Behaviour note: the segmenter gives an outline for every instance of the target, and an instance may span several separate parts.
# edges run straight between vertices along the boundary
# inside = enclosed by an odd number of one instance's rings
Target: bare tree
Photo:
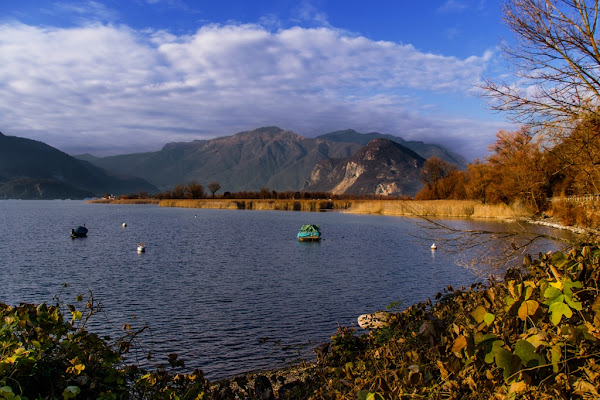
[[[590,117],[582,118],[578,124],[572,129],[570,135],[562,139],[562,141],[550,151],[559,164],[557,168],[562,176],[562,192],[570,194],[580,194],[600,193],[600,117]]]
[[[432,156],[426,160],[420,173],[420,177],[424,184],[432,191],[435,198],[440,198],[438,191],[438,182],[449,175],[451,173],[456,170],[456,167],[452,164],[445,161],[435,156]]]
[[[213,198],[215,197],[215,193],[221,188],[221,186],[218,182],[212,181],[207,185],[207,187],[211,193]]]
[[[504,6],[504,20],[516,37],[516,42],[502,43],[502,51],[516,68],[516,74],[511,81],[495,82],[487,79],[483,87],[493,109],[508,112],[517,121],[544,127],[553,127],[553,133],[557,134],[556,126],[571,126],[583,115],[600,115],[599,103],[600,95],[600,52],[597,31],[599,4],[600,0],[508,0]]]
[[[186,189],[185,185],[179,184],[174,186],[172,191],[171,192],[171,197],[174,199],[182,199],[185,197]]]
[[[192,180],[187,184],[185,188],[185,192],[186,198],[195,199],[199,199],[204,198],[204,187],[195,180]]]

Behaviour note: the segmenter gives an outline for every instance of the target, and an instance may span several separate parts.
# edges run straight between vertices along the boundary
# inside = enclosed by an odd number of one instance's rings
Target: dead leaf
[[[467,342],[466,338],[462,335],[459,335],[455,340],[452,347],[451,351],[456,353],[457,352],[458,352],[467,346]]]
[[[534,300],[529,300],[522,302],[522,303],[518,310],[518,316],[521,320],[525,321],[529,315],[530,316],[531,316],[535,314],[539,306],[538,302]]]
[[[518,381],[520,382],[515,382],[511,384],[509,389],[509,393],[518,393],[523,391],[527,389],[527,384],[523,381]]]

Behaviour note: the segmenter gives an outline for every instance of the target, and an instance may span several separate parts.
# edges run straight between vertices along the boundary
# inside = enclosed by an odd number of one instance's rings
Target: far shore
[[[389,199],[347,200],[316,199],[207,199],[110,199],[90,200],[89,203],[138,204],[157,204],[161,207],[171,207],[217,209],[260,210],[302,211],[310,212],[329,211],[336,211],[355,214],[366,214],[396,216],[419,216],[441,218],[477,218],[507,220],[519,220],[528,219],[533,216],[522,209],[501,204],[491,205],[472,200],[434,200],[424,201]]]
[[[111,204],[158,204],[160,200],[156,199],[106,199],[102,198],[104,199],[99,199],[87,200],[86,203],[90,203]]]

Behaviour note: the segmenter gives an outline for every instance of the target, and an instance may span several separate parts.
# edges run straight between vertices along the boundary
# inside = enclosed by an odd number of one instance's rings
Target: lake
[[[321,213],[163,208],[153,205],[88,204],[81,201],[0,201],[0,301],[14,305],[22,302],[55,303],[57,297],[64,303],[75,303],[76,294],[92,295],[105,309],[91,320],[90,330],[116,337],[124,323],[150,327],[140,339],[139,361],[146,363],[145,356],[150,350],[158,363],[165,363],[169,353],[177,353],[186,361],[186,370],[199,368],[212,380],[253,370],[279,368],[299,357],[311,357],[313,347],[329,339],[339,326],[355,326],[358,315],[383,309],[392,302],[403,301],[403,307],[431,298],[448,285],[459,287],[481,280],[469,270],[457,265],[455,256],[441,249],[430,251],[431,240],[415,238],[427,234],[409,218],[345,214],[334,212]],[[296,235],[302,224],[320,224],[323,234],[322,242],[297,242]],[[460,221],[461,226],[502,230],[506,225],[498,222]],[[71,239],[69,230],[85,223],[89,230],[87,238]],[[146,253],[137,254],[135,245],[140,242],[146,243]]]

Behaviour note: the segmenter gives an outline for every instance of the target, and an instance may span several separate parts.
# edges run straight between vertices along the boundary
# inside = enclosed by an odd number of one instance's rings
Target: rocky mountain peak
[[[422,185],[419,179],[419,172],[425,159],[413,151],[393,141],[382,138],[378,138],[371,141],[353,155],[345,159],[327,159],[316,164],[306,185],[304,190],[327,191],[338,194],[346,193],[361,194],[406,195],[413,195],[420,189]]]

